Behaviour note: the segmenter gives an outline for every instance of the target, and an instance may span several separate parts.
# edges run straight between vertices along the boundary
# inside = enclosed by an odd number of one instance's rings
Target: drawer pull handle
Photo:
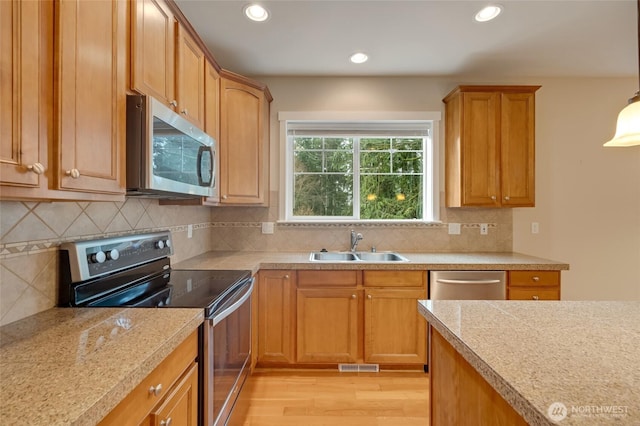
[[[152,395],[158,396],[162,391],[162,384],[159,384],[155,386],[151,386],[149,389],[149,394],[154,394]]]
[[[541,279],[537,276],[533,276],[532,279],[534,282],[537,282]]]
[[[80,177],[80,173],[78,169],[74,168],[70,170],[68,170],[64,173],[74,179],[78,179]]]
[[[45,168],[41,163],[37,162],[35,163],[27,166],[27,169],[38,175],[43,174],[45,170]]]
[[[170,418],[165,419],[167,420],[162,420],[160,423],[161,426],[170,426],[172,422],[172,419]]]
[[[535,300],[539,300],[539,296],[535,295],[531,297],[533,298],[531,299]]]

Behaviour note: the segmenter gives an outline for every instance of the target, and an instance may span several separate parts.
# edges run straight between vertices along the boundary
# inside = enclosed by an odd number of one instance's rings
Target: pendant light
[[[639,90],[633,98],[629,99],[629,103],[619,114],[617,123],[616,132],[614,138],[603,145],[606,147],[624,147],[640,145],[640,0],[637,3],[638,23],[637,27],[638,33],[638,54],[639,76]]]

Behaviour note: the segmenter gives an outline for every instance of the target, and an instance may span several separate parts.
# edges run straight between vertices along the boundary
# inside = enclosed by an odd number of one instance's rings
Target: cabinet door
[[[182,26],[178,25],[178,32],[177,55],[177,94],[178,112],[184,117],[201,129],[205,128],[205,107],[204,103],[205,91],[205,57],[203,52],[193,39]]]
[[[101,1],[59,0],[56,9],[57,34],[56,103],[56,156],[60,162],[56,173],[58,189],[117,194],[125,194],[123,171],[125,129],[125,85],[126,17],[127,3],[123,0],[108,2]]]
[[[173,425],[196,426],[198,419],[198,374],[197,364],[194,363],[192,367],[188,370],[180,381],[171,391],[164,402],[150,416],[151,421],[149,424],[153,426],[168,426]]]
[[[426,364],[426,323],[417,310],[417,300],[426,298],[426,289],[365,289],[364,319],[364,362],[369,363]]]
[[[499,142],[500,98],[499,93],[491,92],[469,92],[463,94],[463,129],[461,138],[462,162],[462,190],[463,206],[481,206],[494,207],[500,204],[499,184],[500,178]]]
[[[501,141],[500,145],[501,155],[501,167],[502,173],[501,186],[502,206],[521,207],[534,206],[535,198],[535,106],[533,93],[503,93],[501,99]]]
[[[173,14],[163,0],[133,0],[132,4],[131,47],[132,72],[131,79],[132,89],[154,97],[169,106],[175,107],[177,103],[175,95],[175,34],[177,22]]]
[[[268,104],[262,91],[241,83],[223,77],[221,81],[220,124],[220,184],[221,204],[243,204],[266,205],[268,200],[265,193],[268,188],[264,173],[268,161],[266,147],[269,141],[264,137],[265,115],[264,111]]]
[[[265,363],[294,363],[293,347],[295,339],[295,271],[276,271],[264,270],[259,273],[258,292],[258,362]]]
[[[206,61],[205,70],[205,127],[204,125],[205,132],[215,139],[219,145],[220,137],[220,76],[216,69],[210,62]]]
[[[53,66],[53,44],[51,34],[53,30],[53,4],[49,2],[12,0],[0,2],[0,94],[0,184],[16,186],[10,190],[12,196],[27,195],[34,195],[34,189],[47,188],[48,164],[47,156],[52,114],[52,84],[50,77]],[[3,195],[7,195],[7,191],[3,187]]]
[[[317,289],[299,288],[297,292],[297,361],[312,363],[353,363],[358,361],[358,307],[362,294],[362,290],[338,288]]]

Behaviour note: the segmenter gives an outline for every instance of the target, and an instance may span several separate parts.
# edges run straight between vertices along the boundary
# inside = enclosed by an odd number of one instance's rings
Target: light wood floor
[[[229,426],[396,426],[428,426],[428,374],[414,372],[348,373],[340,373],[336,371],[279,371],[258,371],[248,378],[236,405]]]

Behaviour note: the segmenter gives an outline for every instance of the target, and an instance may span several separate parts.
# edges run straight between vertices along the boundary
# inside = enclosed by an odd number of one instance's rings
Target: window
[[[282,133],[286,135],[284,188],[285,196],[283,217],[288,221],[435,221],[434,179],[435,159],[433,142],[434,124],[435,119],[373,120],[336,120],[286,119],[287,113],[280,113]]]

